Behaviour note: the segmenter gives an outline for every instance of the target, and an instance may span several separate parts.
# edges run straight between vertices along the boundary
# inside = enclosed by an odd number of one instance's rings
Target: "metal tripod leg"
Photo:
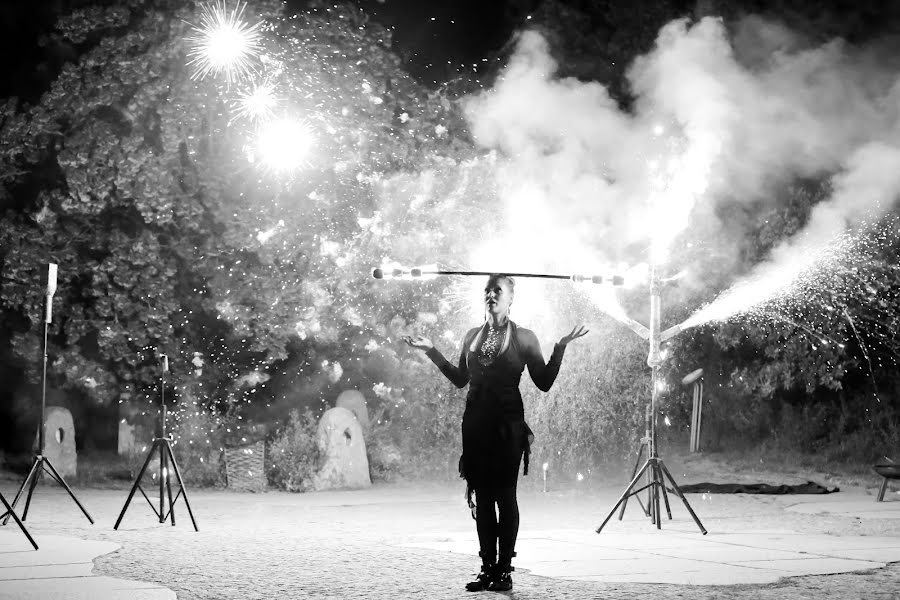
[[[2,494],[0,492],[0,499],[6,510],[7,520],[10,515],[36,551],[38,550],[38,546],[25,527],[23,523],[15,513],[13,509]]]
[[[704,535],[706,535],[707,531],[702,524],[692,509],[692,508],[672,476],[662,461],[660,459],[659,464],[661,469],[672,485],[673,493],[680,497],[695,523]]]
[[[39,480],[43,472],[42,466],[42,458],[38,458],[34,463],[30,475],[30,481],[28,487],[28,491],[26,495],[25,504],[22,514],[23,521],[27,519],[27,516],[33,494]],[[16,501],[15,498],[12,506],[15,507]]]
[[[661,529],[660,498],[660,492],[658,487],[658,483],[660,476],[658,472],[658,468],[655,460],[651,458],[650,461],[650,474],[651,482],[650,486],[653,503],[652,514],[653,512],[652,522],[656,525],[657,529]]]
[[[658,482],[660,490],[659,490],[662,496],[667,513],[668,519],[672,521],[672,515],[667,493],[667,490],[661,469],[662,461],[661,459],[657,459],[656,463],[657,477],[656,481]]]
[[[137,490],[141,490],[150,505],[152,510],[156,513],[160,523],[164,523],[170,515],[173,527],[175,525],[174,506],[179,496],[183,496],[185,503],[195,531],[199,531],[187,495],[186,489],[168,440],[164,438],[156,438],[139,473],[136,478],[117,520],[114,529],[118,528]],[[160,469],[158,485],[159,497],[158,503],[159,511],[141,487],[140,483],[150,463],[157,452],[159,452],[160,464]],[[172,491],[171,478],[173,472],[180,487],[179,492],[173,496]],[[168,498],[168,511],[166,511],[166,498]]]
[[[649,469],[648,475],[650,482],[646,487],[650,492],[649,506],[651,515],[651,522],[661,529],[661,516],[660,495],[663,501],[670,520],[671,520],[671,511],[666,490],[666,478],[671,485],[671,491],[681,499],[695,523],[703,534],[707,534],[707,532],[661,459],[657,457],[650,457],[641,469],[639,473],[635,476],[603,522],[595,531],[600,533],[620,505],[625,502],[628,496],[638,494],[642,489],[632,491],[642,475]]]
[[[661,511],[660,498],[662,498],[663,506],[665,507],[669,520],[672,520],[672,515],[662,471],[661,472],[660,465],[661,461],[656,457],[651,468],[652,476],[652,492],[654,501],[652,522],[657,525],[657,529],[661,529]]]
[[[114,526],[114,529],[117,530],[132,499],[139,486],[141,480],[146,470],[152,459],[155,448],[157,444],[157,440],[154,440],[153,445],[138,474],[130,491],[127,499],[122,509]]]
[[[65,481],[46,457],[38,454],[35,458],[28,475],[20,487],[11,505],[14,509],[27,485],[28,489],[25,505],[22,516],[22,521],[26,520],[32,496],[34,492],[40,476],[45,470],[55,482],[65,489],[69,495],[92,525],[94,523],[93,519],[79,501]],[[10,515],[8,513],[1,524],[6,525]]]
[[[652,459],[648,459],[631,481],[614,506],[602,523],[596,530],[597,533],[600,533],[604,527],[612,517],[621,504],[626,500],[628,496],[638,493],[630,490],[637,484],[640,479],[651,464]]]
[[[159,450],[160,470],[158,483],[159,491],[159,509],[158,514],[160,523],[164,523],[166,518],[165,504],[165,484],[168,477],[166,463],[165,442],[159,443]]]
[[[34,462],[31,463],[31,468],[15,495],[10,508],[15,508],[18,503],[26,486],[28,486],[28,500],[31,501],[31,493],[34,488],[31,480],[39,475],[35,472],[40,468],[40,464],[37,458],[35,458]],[[11,509],[4,518],[3,523],[5,526],[9,521],[9,516],[14,513]],[[22,514],[22,520],[25,520],[25,518],[28,513],[28,501],[25,504],[25,510]]]
[[[631,477],[634,478],[640,465],[644,450],[645,444],[642,442],[639,447],[637,458],[632,473]],[[637,500],[645,516],[650,516],[649,503],[647,508],[641,501],[639,496],[635,494]],[[628,496],[627,495],[621,506],[618,519],[622,521],[628,500]]]
[[[86,517],[91,524],[95,524],[92,518],[76,497],[71,489],[52,464],[45,456],[43,458],[44,467],[49,469],[55,480],[67,491],[69,495]]]
[[[183,481],[173,453],[168,443],[166,443],[166,448],[169,454],[173,470],[176,476],[181,491],[179,493],[182,495],[195,531],[199,531],[188,498],[186,488]],[[174,524],[174,517],[173,519],[173,526]]]
[[[172,496],[171,481],[171,472],[170,474],[164,466],[163,471],[165,474],[165,485],[168,496],[168,501],[169,509],[168,514],[171,518],[171,522],[172,526],[175,526],[175,520],[174,501]],[[164,444],[166,450],[170,450],[168,444]],[[165,456],[165,452],[161,452],[161,456]],[[174,462],[173,464],[173,470],[174,468]]]

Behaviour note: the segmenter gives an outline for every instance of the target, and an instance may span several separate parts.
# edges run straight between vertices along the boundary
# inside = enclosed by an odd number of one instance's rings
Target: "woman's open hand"
[[[431,350],[434,346],[430,339],[420,336],[404,336],[400,338],[410,346],[417,349],[425,351]]]
[[[581,325],[576,327],[568,334],[564,336],[559,340],[558,345],[565,346],[569,343],[587,334],[590,330],[585,329],[583,325]]]

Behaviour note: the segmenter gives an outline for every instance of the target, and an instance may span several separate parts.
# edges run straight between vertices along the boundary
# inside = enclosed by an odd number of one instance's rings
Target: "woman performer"
[[[468,591],[506,591],[512,588],[511,567],[519,525],[519,514],[516,493],[519,466],[524,456],[524,473],[527,474],[530,444],[534,436],[524,419],[524,406],[518,386],[525,365],[536,386],[543,392],[549,391],[558,374],[566,345],[589,332],[582,326],[576,327],[556,344],[549,360],[545,364],[538,339],[532,331],[518,326],[508,318],[514,295],[514,279],[508,275],[494,274],[489,277],[484,292],[487,319],[483,326],[471,329],[465,335],[458,365],[450,364],[427,337],[407,336],[402,339],[411,346],[424,351],[446,377],[460,389],[470,383],[462,425],[463,454],[460,460],[460,473],[467,481],[467,496],[476,521],[482,567],[475,580],[465,585]],[[471,498],[473,491],[478,506],[473,506]]]

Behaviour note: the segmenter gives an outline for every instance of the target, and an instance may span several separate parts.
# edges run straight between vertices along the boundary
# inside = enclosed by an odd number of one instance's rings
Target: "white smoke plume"
[[[507,219],[502,245],[508,255],[552,268],[565,263],[570,269],[623,268],[622,261],[637,262],[635,251],[654,262],[664,262],[673,239],[687,227],[692,214],[710,215],[716,203],[763,202],[780,185],[798,177],[833,176],[834,194],[815,208],[807,227],[772,253],[771,264],[755,270],[757,281],[770,269],[784,277],[790,265],[803,266],[798,254],[824,244],[890,209],[900,192],[900,62],[882,48],[856,48],[838,40],[812,47],[786,29],[758,18],[745,19],[730,32],[719,19],[705,18],[693,25],[682,19],[662,28],[653,51],[635,60],[627,73],[636,101],[631,112],[622,111],[603,85],[558,77],[546,41],[535,31],[521,34],[515,54],[494,88],[468,100],[465,110],[478,144],[499,151],[498,176]]]

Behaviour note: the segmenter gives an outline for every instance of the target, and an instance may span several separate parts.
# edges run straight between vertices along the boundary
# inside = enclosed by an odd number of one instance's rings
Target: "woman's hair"
[[[490,275],[488,281],[495,280],[503,279],[507,281],[509,285],[510,290],[509,290],[512,295],[515,291],[515,281],[512,276],[501,273],[495,273]]]

